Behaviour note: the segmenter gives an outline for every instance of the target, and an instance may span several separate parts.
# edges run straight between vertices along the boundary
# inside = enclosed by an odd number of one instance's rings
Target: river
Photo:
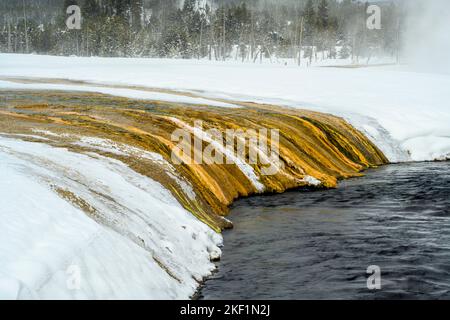
[[[434,162],[391,165],[368,171],[364,177],[342,181],[337,190],[293,191],[284,194],[256,197],[239,200],[232,208],[230,217],[236,228],[224,233],[223,259],[218,263],[218,272],[208,279],[200,293],[200,299],[407,299],[450,298],[450,162]],[[381,290],[368,290],[367,283],[369,266],[376,266],[380,268]]]

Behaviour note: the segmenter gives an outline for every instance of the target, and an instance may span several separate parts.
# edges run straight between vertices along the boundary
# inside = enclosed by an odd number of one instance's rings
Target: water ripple
[[[393,165],[370,171],[365,177],[344,181],[337,190],[298,192],[291,192],[281,195],[251,198],[239,201],[233,208],[231,218],[235,224],[235,229],[225,233],[225,246],[218,273],[207,282],[201,297],[208,299],[427,299],[431,298],[450,299],[450,162],[436,163],[417,163]],[[382,290],[369,291],[366,285],[367,277],[366,270],[369,265],[377,265],[381,267]]]

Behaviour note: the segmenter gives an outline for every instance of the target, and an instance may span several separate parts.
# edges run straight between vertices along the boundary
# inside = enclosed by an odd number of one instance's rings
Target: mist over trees
[[[394,3],[380,2],[383,12],[381,30],[369,30],[366,25],[368,3],[350,0],[282,0],[276,1],[260,0],[103,0],[0,0],[0,52],[88,56],[192,58],[216,60],[232,59],[255,62],[264,59],[290,58],[299,63],[310,63],[314,60],[334,58],[352,58],[356,63],[361,59],[369,60],[372,56],[387,55],[398,56],[401,32],[401,8]],[[82,13],[82,30],[68,30],[65,23],[68,16],[66,12],[67,7],[74,4],[80,6]]]

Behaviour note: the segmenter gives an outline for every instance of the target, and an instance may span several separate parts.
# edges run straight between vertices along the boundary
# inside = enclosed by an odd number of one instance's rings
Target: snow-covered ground
[[[209,258],[217,258],[220,252],[221,237],[185,210],[167,190],[158,183],[133,171],[124,163],[94,154],[84,155],[39,143],[27,142],[0,136],[0,171],[2,175],[0,187],[0,299],[54,298],[63,299],[185,299],[194,293],[199,281],[215,268]]]
[[[47,56],[0,54],[0,76],[23,77],[56,78],[88,81],[99,84],[133,85],[185,91],[194,91],[206,98],[215,98],[274,103],[294,107],[323,111],[343,116],[359,129],[365,132],[385,153],[391,161],[426,160],[444,159],[450,156],[450,75],[412,72],[405,67],[390,66],[363,68],[330,68],[326,67],[300,68],[293,65],[240,63],[234,61],[220,62],[185,60],[54,57]],[[108,93],[136,97],[137,93],[107,89]],[[8,82],[1,82],[2,87],[14,86]]]
[[[0,89],[4,88],[22,90],[44,90],[67,91],[90,92],[99,93],[135,99],[154,101],[164,101],[178,103],[223,107],[236,108],[236,105],[221,102],[209,99],[191,97],[184,95],[179,95],[167,93],[147,91],[131,89],[115,88],[96,86],[57,84],[27,83],[22,83],[7,81],[0,81]]]

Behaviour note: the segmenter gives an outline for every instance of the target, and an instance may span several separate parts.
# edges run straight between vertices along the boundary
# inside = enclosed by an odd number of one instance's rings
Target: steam
[[[415,0],[410,1],[406,4],[407,16],[405,27],[406,33],[404,40],[404,55],[408,63],[414,67],[422,71],[426,71],[444,73],[450,73],[450,1],[446,0]]]

